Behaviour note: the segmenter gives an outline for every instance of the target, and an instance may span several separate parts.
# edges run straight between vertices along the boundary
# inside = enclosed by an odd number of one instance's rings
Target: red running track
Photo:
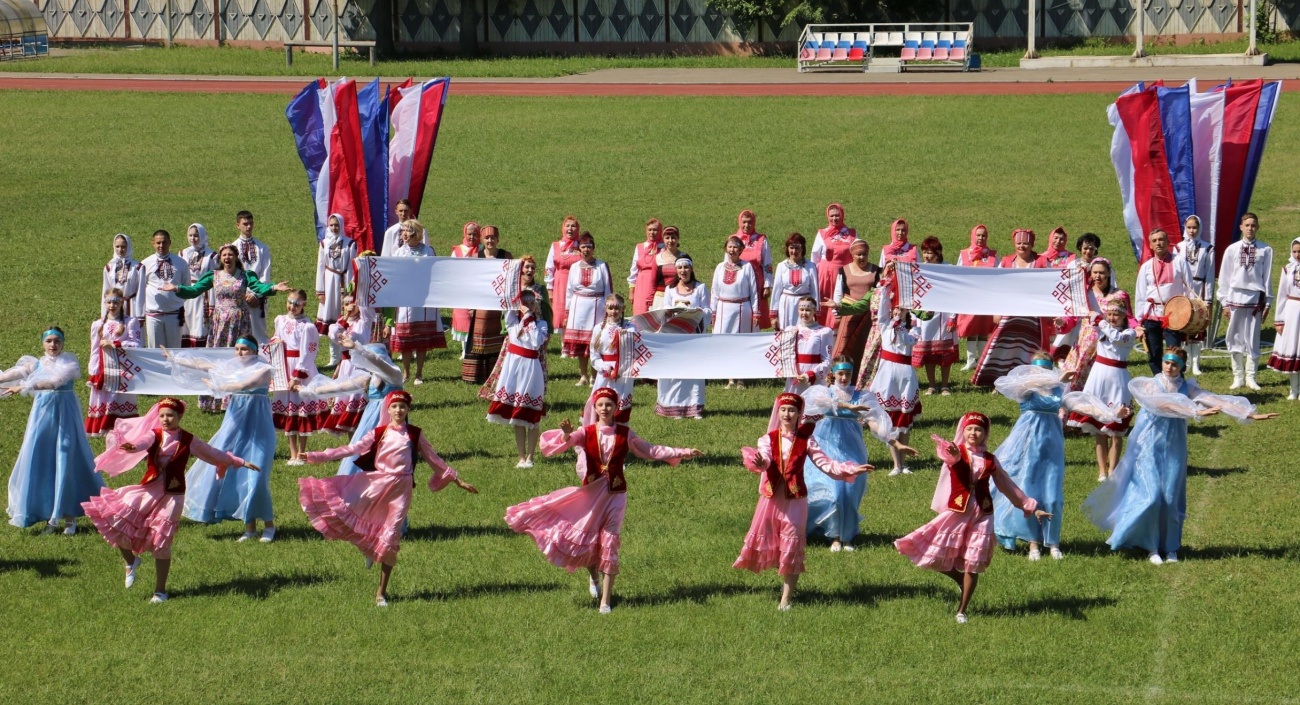
[[[1015,95],[1104,93],[1113,95],[1128,88],[1132,81],[1032,82],[946,81],[942,82],[722,84],[578,83],[544,80],[521,82],[497,82],[453,79],[452,94],[471,96],[543,97],[548,96],[720,96],[765,97],[799,96],[816,97],[862,96]],[[102,76],[82,77],[13,76],[0,76],[0,89],[82,91],[129,91],[134,92],[296,94],[310,78],[258,80],[174,77],[147,78]],[[1284,80],[1286,91],[1300,90],[1300,80]]]

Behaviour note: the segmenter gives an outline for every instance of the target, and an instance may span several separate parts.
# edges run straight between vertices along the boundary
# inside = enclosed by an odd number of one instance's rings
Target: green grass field
[[[80,73],[269,76],[373,75],[393,77],[420,76],[450,76],[460,78],[499,77],[555,77],[618,68],[794,68],[794,54],[754,56],[686,56],[664,55],[638,56],[528,56],[461,59],[453,57],[398,57],[380,61],[373,69],[360,54],[344,52],[338,73],[333,70],[329,54],[297,52],[292,66],[286,66],[282,49],[137,46],[63,49],[55,56],[6,64],[3,71]],[[1238,53],[1245,51],[1246,41],[1199,43],[1175,47],[1148,44],[1147,54]],[[1071,47],[1040,46],[1041,56],[1082,55],[1131,55],[1134,45],[1093,43]],[[1258,46],[1274,62],[1300,62],[1300,42],[1284,41]],[[1023,47],[1017,49],[980,51],[984,67],[1015,67],[1024,53]]]
[[[1090,440],[1069,439],[1063,562],[1033,563],[999,550],[963,628],[952,622],[957,592],[944,577],[913,568],[890,543],[928,520],[935,473],[929,434],[950,434],[959,414],[974,407],[992,413],[996,444],[1015,422],[1014,403],[964,387],[952,398],[929,397],[913,437],[926,454],[913,477],[872,477],[857,552],[834,554],[814,543],[794,611],[775,611],[780,579],[732,570],[758,494],[737,453],[763,432],[776,385],[739,391],[710,387],[706,420],[674,422],[652,416],[651,387],[638,387],[632,427],[652,441],[702,448],[708,457],[675,469],[638,462],[628,470],[631,489],[614,614],[598,616],[581,578],[553,567],[501,521],[506,506],[575,482],[571,454],[516,471],[510,433],[483,421],[484,406],[459,378],[454,353],[443,353],[429,366],[412,415],[438,449],[482,494],[418,489],[387,611],[372,606],[376,577],[352,546],[322,541],[296,504],[296,477],[333,474],[335,465],[289,469],[281,457],[271,472],[281,538],[269,545],[234,543],[242,527],[185,524],[177,535],[168,604],[147,605],[154,568],[146,559],[136,589],[123,591],[118,553],[90,530],[71,537],[0,527],[0,694],[2,702],[328,702],[701,702],[1279,702],[1300,697],[1294,645],[1300,637],[1300,545],[1293,496],[1300,405],[1286,403],[1282,375],[1262,373],[1261,410],[1285,412],[1281,421],[1244,426],[1216,417],[1192,427],[1184,562],[1155,569],[1139,557],[1112,554],[1077,508],[1096,483]],[[1108,153],[1107,95],[1037,97],[805,99],[454,99],[449,103],[426,194],[423,219],[440,252],[457,242],[464,220],[498,224],[508,250],[541,255],[569,211],[598,237],[599,254],[621,270],[650,215],[678,226],[701,271],[711,271],[741,208],[753,208],[770,237],[816,230],[829,201],[843,201],[851,223],[878,248],[893,217],[909,217],[914,238],[936,233],[954,257],[974,222],[985,222],[1005,250],[1012,227],[1099,232],[1125,283],[1134,277]],[[310,285],[314,252],[310,199],[278,96],[0,92],[8,139],[0,140],[7,304],[0,307],[0,366],[39,350],[38,332],[58,323],[83,361],[112,233],[180,232],[197,220],[221,243],[234,236],[233,213],[247,207],[274,251],[274,277]],[[1282,101],[1255,197],[1264,239],[1280,250],[1300,228],[1297,108]],[[580,409],[574,366],[556,357],[548,428]],[[0,467],[8,468],[18,450],[30,403],[0,399]],[[1215,359],[1205,385],[1226,389],[1225,359]],[[219,422],[194,414],[186,426],[206,438]],[[886,464],[883,447],[871,441],[872,460]],[[111,483],[138,482],[138,470]]]

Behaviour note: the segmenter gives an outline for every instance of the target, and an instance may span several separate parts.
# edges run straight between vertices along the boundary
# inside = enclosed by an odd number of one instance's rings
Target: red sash
[[[1103,365],[1123,369],[1127,368],[1130,364],[1128,362],[1105,357],[1098,354],[1095,358],[1095,363]]]
[[[948,509],[955,512],[965,512],[969,505],[973,493],[975,502],[981,512],[986,514],[993,513],[993,503],[989,487],[990,471],[981,478],[974,478],[968,450],[963,444],[960,448],[961,457],[957,463],[948,466],[951,484]],[[991,468],[996,461],[993,455],[986,451],[981,454],[984,460],[986,468]]]
[[[520,357],[531,359],[539,359],[539,353],[537,350],[533,350],[518,346],[512,343],[507,343],[507,352]]]
[[[164,492],[170,494],[184,494],[186,489],[185,478],[185,469],[190,457],[190,444],[193,438],[192,434],[183,430],[179,431],[178,447],[176,453],[165,465],[160,467],[157,460],[161,449],[163,434],[162,429],[154,429],[155,438],[146,455],[147,469],[141,484],[147,484],[162,476],[164,483]]]
[[[891,362],[911,366],[911,358],[901,354],[882,349],[879,352],[880,359]]]
[[[803,468],[807,453],[808,439],[813,435],[814,424],[806,423],[799,426],[796,430],[788,461],[782,462],[781,444],[783,440],[779,428],[769,432],[768,437],[771,444],[771,456],[760,491],[763,496],[770,498],[774,497],[774,487],[778,485],[785,486],[788,497],[793,498],[807,497],[808,492],[804,477]]]
[[[628,439],[629,427],[623,424],[616,424],[614,444],[607,463],[602,464],[598,429],[596,424],[585,426],[585,441],[584,448],[586,473],[582,485],[587,485],[603,475],[609,478],[609,493],[626,493],[627,487],[624,472],[624,465],[629,450]]]
[[[386,423],[372,430],[373,442],[369,450],[357,457],[354,463],[358,468],[365,472],[374,472],[377,453],[383,438],[389,427]],[[411,464],[412,473],[414,476],[414,468],[420,459],[419,452],[419,447],[422,431],[419,427],[407,424],[406,428],[410,442]]]
[[[806,354],[796,354],[795,359],[797,364],[820,364],[823,360],[822,355]]]

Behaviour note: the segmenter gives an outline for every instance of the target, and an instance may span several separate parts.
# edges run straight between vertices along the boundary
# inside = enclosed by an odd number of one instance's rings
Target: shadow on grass
[[[1075,620],[1087,620],[1087,611],[1099,608],[1112,607],[1118,604],[1118,600],[1108,597],[1092,597],[1088,598],[1070,597],[1049,597],[984,609],[976,607],[971,610],[974,615],[997,618],[1016,618],[1031,615],[1059,615]]]
[[[1189,436],[1195,435],[1203,437],[1210,440],[1217,440],[1223,431],[1223,427],[1215,426],[1207,424],[1202,424],[1196,425],[1188,424],[1188,432]]]
[[[458,526],[426,525],[424,526],[410,527],[405,535],[403,540],[437,542],[484,536],[491,537],[515,537],[516,533],[504,525],[462,525]]]
[[[881,547],[892,547],[894,542],[898,537],[893,535],[874,533],[861,533],[852,542],[854,549],[867,549]],[[815,547],[824,548],[829,547],[833,541],[821,536],[816,537],[809,537],[807,545],[810,550]]]
[[[8,560],[0,559],[0,573],[27,571],[35,572],[40,579],[68,577],[73,577],[63,571],[80,563],[76,560],[67,558],[55,558],[53,559],[30,559]]]
[[[801,589],[795,594],[800,602],[810,602],[873,606],[884,601],[922,597],[943,599],[952,597],[953,590],[947,590],[931,585],[884,585],[861,583],[834,590],[810,589]],[[740,595],[758,595],[775,599],[780,593],[780,584],[775,582],[770,586],[756,586],[737,583],[728,584],[712,583],[696,585],[679,586],[665,593],[630,595],[617,599],[617,605],[629,607],[646,607],[679,603],[704,604],[715,598],[725,598]]]
[[[1243,467],[1219,468],[1206,468],[1193,466],[1189,466],[1187,472],[1188,477],[1199,476],[1203,476],[1212,478],[1216,478],[1230,475],[1248,473],[1247,469]]]
[[[520,593],[529,593],[552,592],[570,587],[559,583],[542,583],[527,582],[521,583],[483,584],[446,589],[421,590],[413,593],[398,595],[398,599],[405,600],[435,601],[439,602],[446,601],[498,596]]]
[[[1184,546],[1179,549],[1178,556],[1183,560],[1219,560],[1231,558],[1258,558],[1274,560],[1293,560],[1300,559],[1300,545],[1264,546],[1233,546],[1219,545],[1215,546],[1192,547]],[[1072,555],[1101,557],[1119,554],[1120,559],[1147,562],[1147,551],[1131,550],[1112,551],[1108,544],[1092,541],[1062,542],[1062,549],[1068,558]]]
[[[615,606],[632,607],[645,607],[678,603],[704,604],[714,598],[729,597],[737,595],[768,594],[773,592],[773,588],[754,586],[737,583],[727,584],[709,583],[707,584],[678,586],[666,592],[660,593],[629,595],[620,597],[616,596]],[[779,582],[775,589],[779,595]]]
[[[294,573],[260,576],[238,577],[222,582],[202,585],[173,592],[171,597],[207,597],[237,595],[264,601],[274,594],[287,589],[307,587],[336,581],[336,576]]]
[[[957,594],[955,587],[942,587],[930,584],[918,585],[860,583],[833,590],[810,589],[797,591],[796,596],[802,601],[808,601],[834,603],[873,607],[882,602],[905,599],[924,598],[946,600],[952,600]]]

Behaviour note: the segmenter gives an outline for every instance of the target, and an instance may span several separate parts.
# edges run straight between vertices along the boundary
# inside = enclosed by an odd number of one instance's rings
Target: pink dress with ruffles
[[[945,464],[941,471],[931,507],[937,514],[935,518],[918,529],[894,542],[898,551],[919,567],[941,572],[956,570],[960,572],[982,573],[990,563],[995,540],[993,512],[983,513],[973,499],[963,513],[948,508],[951,489],[950,464],[957,459],[944,458]],[[990,476],[999,491],[1029,517],[1037,508],[1037,501],[1025,495],[997,462],[995,457],[992,469],[986,465],[981,454],[972,451],[970,459],[973,474],[977,480]]]
[[[344,540],[356,545],[367,559],[388,565],[395,565],[400,547],[401,531],[409,510],[414,480],[410,440],[406,427],[399,429],[388,427],[376,452],[374,471],[320,478],[312,477],[299,478],[299,500],[312,525],[329,540]],[[437,455],[425,434],[421,432],[417,453],[434,469],[428,485],[431,491],[439,491],[457,479],[458,474]],[[374,445],[374,433],[368,433],[355,443],[323,451],[309,452],[306,459],[311,465],[366,453]]]
[[[185,496],[183,492],[169,493],[165,491],[166,473],[161,472],[147,484],[126,486],[119,489],[103,487],[100,493],[82,504],[87,516],[110,545],[138,554],[151,553],[155,559],[170,559],[171,545],[183,511]],[[243,467],[244,460],[211,446],[197,437],[193,437],[188,448],[192,457],[222,468],[231,466]],[[178,449],[180,433],[180,429],[164,432],[155,464],[161,468],[171,461]]]
[[[610,493],[608,476],[602,475],[589,484],[564,488],[507,508],[504,520],[513,531],[530,535],[548,561],[571,572],[594,567],[607,575],[619,574],[618,552],[621,542],[620,535],[626,509],[626,492]],[[586,428],[582,426],[566,436],[562,430],[550,430],[541,434],[538,447],[550,458],[571,448],[577,448],[577,474],[580,479],[587,475],[585,452]],[[629,454],[648,460],[659,460],[675,466],[691,453],[691,449],[655,445],[641,438],[629,429],[627,440]],[[608,458],[615,443],[615,426],[598,427],[600,452],[603,460]]]
[[[808,506],[808,497],[790,498],[783,483],[773,487],[773,498],[760,495],[751,524],[738,558],[733,564],[733,568],[744,569],[757,573],[776,567],[781,575],[798,575],[804,573]],[[807,440],[807,456],[821,471],[838,480],[852,480],[858,473],[856,464],[849,462],[834,461],[824,453],[813,437]],[[757,448],[742,448],[742,457],[746,468],[759,475],[761,484],[772,452],[770,438],[766,434],[757,441]],[[789,442],[781,442],[782,458],[788,461],[794,438],[792,434],[782,436]]]

